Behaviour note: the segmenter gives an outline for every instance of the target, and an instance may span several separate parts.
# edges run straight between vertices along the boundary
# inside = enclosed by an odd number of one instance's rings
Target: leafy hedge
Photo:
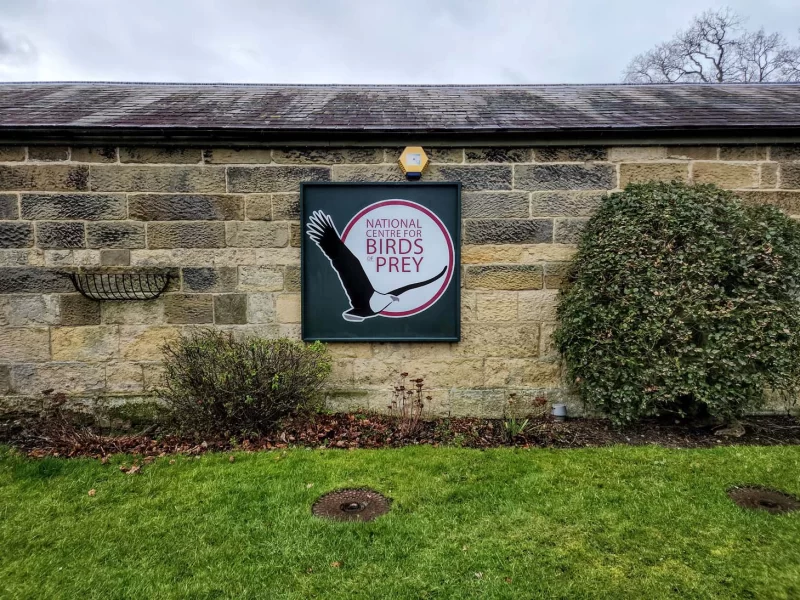
[[[618,422],[671,413],[697,415],[705,413],[727,420],[761,404],[767,389],[796,395],[800,382],[800,225],[771,206],[746,206],[732,194],[715,187],[660,183],[630,186],[623,192],[611,195],[585,227],[559,308],[560,325],[554,338],[567,363],[567,370],[583,398]]]

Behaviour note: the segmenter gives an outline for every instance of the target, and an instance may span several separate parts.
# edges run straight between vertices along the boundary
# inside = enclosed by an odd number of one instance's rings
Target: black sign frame
[[[304,341],[313,341],[355,343],[380,342],[432,342],[455,343],[461,341],[461,289],[462,187],[460,182],[302,182],[300,186],[300,240],[301,336]],[[308,206],[309,191],[317,190],[332,190],[345,191],[348,187],[358,191],[371,190],[373,195],[382,189],[395,190],[386,198],[395,198],[407,192],[409,201],[418,202],[420,190],[431,190],[431,193],[452,194],[452,214],[446,227],[453,243],[454,259],[452,278],[443,295],[448,297],[449,306],[448,331],[440,333],[426,333],[396,334],[332,335],[321,332],[308,312],[314,309],[309,300],[307,253],[311,251],[321,252],[305,233],[310,213]],[[382,319],[386,321],[409,321],[419,315],[413,315],[402,319]],[[352,330],[352,326],[342,319],[342,328]],[[448,307],[444,296],[435,303]],[[376,200],[369,199],[362,202],[367,206]],[[347,297],[343,289],[342,294],[346,303]],[[440,213],[436,212],[436,216],[441,219]],[[344,226],[337,223],[338,228]],[[437,312],[442,312],[442,306]]]

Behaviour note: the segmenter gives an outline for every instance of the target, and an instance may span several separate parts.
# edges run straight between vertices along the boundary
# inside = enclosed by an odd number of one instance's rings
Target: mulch
[[[56,422],[19,418],[0,421],[0,443],[11,445],[32,457],[56,456],[101,458],[120,453],[149,457],[176,454],[198,455],[206,452],[239,450],[252,451],[301,447],[343,449],[399,447],[413,445],[453,446],[485,449],[494,447],[585,448],[621,444],[638,446],[652,444],[672,448],[706,448],[727,445],[800,445],[800,420],[789,415],[750,417],[742,421],[745,433],[739,437],[719,435],[721,427],[702,426],[676,421],[650,420],[622,429],[615,428],[608,421],[600,419],[573,419],[558,423],[550,417],[532,419],[526,432],[509,441],[501,421],[470,418],[454,418],[421,422],[416,431],[409,432],[396,417],[374,414],[319,414],[312,417],[289,419],[273,434],[235,440],[227,435],[201,437],[176,435],[155,430],[134,434],[112,434],[60,420]]]

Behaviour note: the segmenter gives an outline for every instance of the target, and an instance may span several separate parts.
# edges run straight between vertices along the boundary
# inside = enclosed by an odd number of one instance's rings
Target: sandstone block
[[[667,158],[672,159],[697,160],[717,160],[719,152],[717,146],[670,146],[666,148]]]
[[[0,194],[0,220],[13,220],[19,218],[18,203],[18,198],[16,194]]]
[[[155,163],[178,164],[196,164],[202,162],[202,157],[200,149],[185,148],[181,147],[119,147],[119,154],[120,162],[125,163]]]
[[[559,292],[556,290],[519,291],[518,306],[518,320],[522,322],[527,321],[539,322],[546,321],[555,321],[557,318],[557,309],[559,302]]]
[[[463,163],[465,159],[465,151],[461,148],[439,147],[426,147],[425,150],[431,163]],[[403,148],[397,148],[396,151],[387,153],[386,162],[393,163],[397,163],[402,152]]]
[[[16,365],[12,367],[12,379],[14,387],[18,393],[29,395],[38,395],[47,390],[54,390],[61,393],[72,394],[85,394],[102,392],[105,388],[105,366],[101,364],[67,363],[49,363],[40,365],[30,364]]]
[[[477,293],[477,321],[483,322],[506,321],[516,321],[518,316],[518,299],[517,292],[495,292],[491,293]]]
[[[554,361],[558,360],[558,352],[553,338],[553,334],[557,328],[557,324],[553,322],[546,322],[541,324],[540,329],[540,359]]]
[[[39,248],[61,249],[68,248],[83,248],[86,246],[85,235],[85,225],[81,222],[54,222],[44,221],[36,223],[36,243]]]
[[[32,161],[66,161],[69,157],[69,148],[65,146],[30,146],[28,149],[28,159]]]
[[[130,266],[130,250],[124,249],[111,249],[109,250],[100,250],[100,262],[101,266]]]
[[[0,365],[0,396],[7,395],[13,393],[12,371],[10,365]]]
[[[582,190],[611,189],[616,187],[616,175],[615,168],[610,165],[590,163],[592,164],[550,164],[520,165],[515,167],[514,182],[514,189],[534,190]]]
[[[268,164],[272,162],[272,150],[268,148],[214,148],[203,150],[203,159],[205,163],[214,164]]]
[[[561,217],[572,216],[579,217],[590,216],[599,208],[606,196],[606,192],[579,192],[545,191],[531,193],[531,216],[536,217]]]
[[[332,356],[339,358],[372,358],[372,345],[368,343],[328,343],[327,346],[328,350]]]
[[[75,263],[74,254],[75,250],[44,250],[44,260],[46,266],[54,267],[73,266]]]
[[[465,271],[466,289],[475,289],[518,290],[541,289],[543,285],[543,270],[541,266],[535,265],[492,265],[488,266],[468,266]]]
[[[126,326],[119,326],[120,340],[120,355],[122,359],[132,361],[160,361],[163,357],[161,349],[164,344],[177,339],[180,335],[180,329],[176,327],[164,326],[152,326],[146,325]]]
[[[529,214],[529,201],[527,193],[509,192],[469,192],[462,195],[462,218],[527,218]]]
[[[391,182],[400,182],[405,181],[405,176],[399,166],[395,164],[389,165],[370,165],[366,166],[334,165],[331,170],[331,181],[340,181],[345,182],[356,181]]]
[[[688,182],[688,163],[624,163],[620,165],[620,178],[619,187],[623,188],[632,183],[647,183],[653,181],[675,181]]]
[[[488,162],[501,163],[517,163],[530,162],[532,159],[532,153],[530,148],[516,147],[493,147],[479,148],[469,147],[464,149],[466,163],[484,163]]]
[[[37,248],[31,248],[29,249],[0,249],[0,267],[13,267],[28,266],[32,267],[45,265],[45,251]],[[0,289],[2,289],[2,284],[0,284]]]
[[[483,418],[502,418],[507,396],[503,390],[465,389],[452,389],[449,393],[449,414],[455,417],[468,416]]]
[[[213,300],[211,294],[167,294],[163,296],[164,300],[164,313],[167,323],[178,324],[196,324],[213,323]]]
[[[461,264],[511,263],[515,263],[520,262],[524,251],[524,247],[517,245],[464,245],[461,250]]]
[[[218,324],[242,324],[247,323],[247,295],[243,294],[222,294],[214,296],[214,322]]]
[[[289,223],[289,241],[291,247],[299,248],[301,246],[302,236],[302,231],[299,223]]]
[[[150,249],[171,248],[220,248],[225,246],[225,224],[221,222],[159,222],[147,224],[147,244]]]
[[[760,168],[760,183],[759,187],[764,188],[776,188],[778,184],[778,173],[779,167],[777,163],[761,163]]]
[[[285,223],[279,222],[265,222],[255,221],[249,222],[235,221],[226,223],[226,242],[229,247],[286,247],[289,242],[289,231]]]
[[[6,295],[0,296],[0,326],[22,327],[48,325],[59,323],[59,307],[57,296],[49,295],[29,295]]]
[[[330,167],[294,166],[259,166],[257,167],[228,167],[228,187],[231,192],[257,193],[274,192],[299,192],[299,183],[307,181],[330,181],[331,171]]]
[[[354,361],[354,381],[356,386],[379,386],[386,389],[386,397],[391,402],[391,391],[401,372],[408,372],[412,378],[423,378],[425,389],[434,389],[469,386],[476,387],[483,385],[483,360],[479,358],[452,357],[444,360],[425,359],[399,360],[363,359]]]
[[[165,320],[165,302],[163,297],[153,300],[132,302],[128,301],[95,303],[102,308],[102,320],[104,324],[140,325],[149,324],[163,324]]]
[[[536,244],[525,248],[520,262],[527,263],[537,263],[545,261],[567,261],[572,259],[577,251],[577,247],[573,244],[553,243],[555,244]]]
[[[284,270],[284,277],[285,291],[297,292],[301,291],[301,276],[300,267],[292,265],[290,266],[286,266]]]
[[[143,380],[143,391],[147,393],[156,391],[164,385],[164,381],[165,369],[161,363],[153,362],[145,362],[141,363],[136,363],[141,365]]]
[[[487,190],[512,190],[512,169],[510,165],[456,165],[444,164],[438,165],[432,164],[423,175],[423,180],[432,181],[460,181],[464,192]]]
[[[486,358],[486,387],[524,387],[553,388],[560,386],[560,367],[557,363],[549,362],[541,362],[536,359]]]
[[[64,272],[40,267],[4,267],[0,272],[0,293],[44,293],[73,292],[74,288],[71,282]]]
[[[106,391],[120,393],[140,393],[144,391],[143,378],[143,374],[141,364],[129,362],[112,362],[106,364]]]
[[[246,303],[246,321],[253,324],[272,323],[277,323],[276,306],[276,294],[261,293],[251,294],[247,294]]]
[[[800,164],[796,163],[782,163],[780,166],[780,187],[784,189],[800,189]]]
[[[0,162],[24,161],[26,157],[26,148],[23,146],[0,146]]]
[[[613,162],[635,162],[644,161],[665,159],[667,155],[667,151],[665,147],[657,146],[631,146],[629,147],[619,146],[610,148],[609,155],[609,160]]]
[[[742,191],[736,193],[745,203],[752,204],[767,204],[776,206],[790,215],[796,215],[800,214],[800,192],[790,191],[764,192],[766,191]]]
[[[87,245],[91,248],[103,248],[132,249],[145,247],[145,224],[128,221],[123,222],[100,222],[87,224]]]
[[[16,221],[0,221],[0,248],[23,248],[33,246],[34,238],[33,223]]]
[[[759,181],[759,168],[757,164],[734,163],[724,162],[695,162],[693,166],[693,179],[695,183],[712,183],[724,188],[733,189],[758,187]]]
[[[554,232],[554,240],[556,244],[577,244],[579,240],[582,231],[589,219],[576,218],[574,219],[555,219]]]
[[[392,361],[415,359],[431,359],[444,360],[452,356],[452,352],[449,344],[417,342],[377,342],[372,344],[372,350],[370,355],[368,347],[362,357],[367,358],[373,357],[377,359]]]
[[[113,220],[126,218],[127,212],[126,197],[122,194],[22,194],[20,202],[22,218],[40,220],[44,219],[53,220]]]
[[[5,327],[0,330],[0,362],[22,362],[45,361],[50,359],[50,343],[49,332],[47,328],[34,328],[30,327],[20,328],[11,328]]]
[[[101,303],[90,300],[79,294],[58,295],[59,306],[60,324],[65,326],[96,325],[100,324],[101,318]]]
[[[300,220],[300,194],[289,193],[291,194],[272,194],[272,212],[274,220]]]
[[[245,197],[245,211],[247,220],[261,220],[268,221],[272,220],[272,195],[268,194],[250,194]]]
[[[300,294],[293,293],[291,294],[278,294],[276,302],[276,307],[277,319],[279,323],[300,323],[301,319],[301,309]]]
[[[226,189],[225,173],[224,168],[218,167],[190,166],[146,166],[124,165],[90,165],[92,191],[111,192],[151,192],[174,193],[224,193]]]
[[[503,357],[536,358],[539,353],[539,323],[478,323],[463,323],[462,328],[462,341],[453,347],[454,354],[467,356],[482,357]]]
[[[119,333],[116,326],[102,325],[100,326],[63,327],[55,327],[51,329],[52,356],[54,361],[72,361],[95,362],[107,361],[118,356],[119,348]]]
[[[553,241],[553,222],[549,219],[482,219],[465,221],[463,244],[483,245],[488,244],[524,244],[545,243]]]
[[[89,167],[85,166],[61,165],[25,165],[4,166],[0,164],[0,190],[53,191],[88,191]]]
[[[104,147],[73,147],[71,150],[71,161],[76,162],[103,163],[112,163],[117,161],[117,148],[109,145]]]
[[[477,294],[473,292],[462,290],[461,297],[461,319],[462,323],[477,321]]]
[[[767,148],[764,146],[754,146],[746,145],[744,146],[731,145],[720,147],[720,154],[719,158],[722,160],[741,161],[755,161],[767,159]]]
[[[341,164],[345,163],[352,164],[379,163],[383,162],[383,149],[366,147],[338,148],[297,148],[273,149],[273,162],[280,164]]]
[[[571,162],[604,161],[608,159],[608,150],[602,147],[582,146],[577,146],[573,147],[543,147],[534,149],[534,160],[537,162]]]
[[[220,267],[216,268],[206,267],[187,267],[182,269],[183,285],[184,291],[191,292],[227,292],[232,291],[236,288],[238,275],[236,267]]]
[[[214,220],[242,220],[244,216],[244,197],[239,195],[190,195],[134,194],[129,197],[129,214],[131,219],[147,221],[170,221],[187,220],[191,221]]]
[[[796,161],[800,161],[800,144],[793,144],[789,145],[778,145],[770,147],[769,159],[773,161],[783,161],[787,162]]]
[[[549,262],[545,264],[544,275],[545,288],[552,289],[559,289],[565,285],[570,263],[564,262]]]

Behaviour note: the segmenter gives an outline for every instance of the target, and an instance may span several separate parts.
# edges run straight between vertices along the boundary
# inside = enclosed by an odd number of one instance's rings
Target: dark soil
[[[781,513],[792,512],[800,509],[800,501],[796,498],[783,492],[755,486],[753,487],[744,486],[731,488],[726,492],[734,503],[743,508],[766,511],[774,514]]]
[[[600,419],[574,419],[559,423],[550,418],[532,419],[524,434],[508,440],[502,421],[467,418],[455,418],[420,422],[416,431],[408,433],[408,424],[389,416],[373,414],[319,414],[315,416],[286,420],[276,433],[236,440],[227,434],[214,436],[176,435],[155,429],[137,434],[114,434],[75,424],[64,417],[45,419],[16,418],[0,421],[0,443],[11,445],[34,457],[51,456],[100,458],[117,453],[156,456],[174,453],[199,454],[209,451],[254,450],[299,447],[351,449],[395,447],[422,444],[479,448],[506,446],[556,448],[577,448],[606,446],[616,444],[639,445],[653,444],[673,448],[704,448],[725,445],[800,445],[800,420],[791,416],[772,416],[750,417],[743,421],[744,435],[737,437],[716,435],[722,427],[700,426],[678,422],[646,421],[624,429],[614,428],[608,421]]]

